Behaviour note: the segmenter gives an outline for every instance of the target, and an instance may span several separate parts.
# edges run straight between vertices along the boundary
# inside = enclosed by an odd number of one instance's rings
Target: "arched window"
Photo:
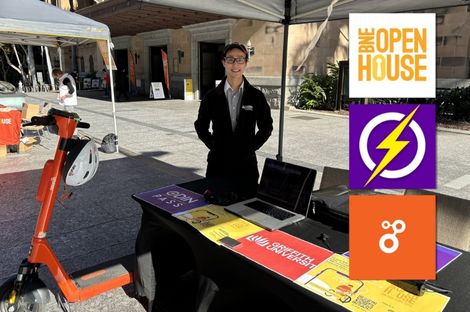
[[[90,55],[89,58],[89,63],[90,73],[94,73],[95,72],[94,65],[94,60],[92,55]]]
[[[84,57],[82,57],[84,56],[80,57],[80,72],[86,72],[85,68]]]

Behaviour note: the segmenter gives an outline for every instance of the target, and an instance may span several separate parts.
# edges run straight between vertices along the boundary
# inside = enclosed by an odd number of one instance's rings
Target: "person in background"
[[[197,119],[194,124],[198,136],[209,150],[206,177],[223,181],[230,181],[235,191],[249,197],[256,193],[259,175],[257,164],[256,152],[269,138],[273,129],[273,122],[269,106],[263,93],[259,90],[253,87],[243,75],[247,66],[248,56],[247,49],[240,43],[231,43],[224,48],[221,60],[226,72],[226,76],[218,86],[207,93],[200,105]],[[212,131],[209,130],[212,123]]]
[[[53,78],[59,80],[59,92],[58,99],[60,105],[64,106],[64,110],[71,112],[73,112],[74,108],[77,104],[77,100],[76,85],[74,78],[69,74],[63,72],[59,69],[53,69],[52,74]]]
[[[109,97],[110,95],[110,76],[107,70],[105,69],[103,69],[103,73],[104,89],[104,97]]]
[[[80,87],[79,76],[77,72],[77,70],[76,72],[75,70],[70,73],[70,74],[75,81],[77,86],[77,90],[78,90],[82,89]]]
[[[124,96],[126,100],[129,100],[128,85],[128,77],[127,72],[124,68],[118,72],[117,81],[117,91],[118,89],[117,101],[120,101],[122,95]]]

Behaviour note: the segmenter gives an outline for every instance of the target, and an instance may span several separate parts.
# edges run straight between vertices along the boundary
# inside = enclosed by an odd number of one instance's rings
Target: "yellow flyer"
[[[182,214],[175,216],[184,221],[185,221],[198,230],[209,239],[220,245],[220,239],[228,236],[229,237],[236,240],[240,238],[263,230],[263,229],[247,221],[224,210],[223,206],[213,205],[205,206],[186,211]]]
[[[450,298],[438,293],[432,292],[426,292],[421,296],[414,295],[386,281],[372,280],[350,280],[347,275],[349,271],[349,259],[338,254],[334,254],[314,268],[297,279],[296,283],[323,297],[344,307],[351,311],[394,312],[439,312],[443,310]]]

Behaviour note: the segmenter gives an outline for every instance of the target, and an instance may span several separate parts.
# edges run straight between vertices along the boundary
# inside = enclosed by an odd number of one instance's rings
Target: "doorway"
[[[116,67],[117,67],[117,71],[115,79],[117,88],[117,90],[125,90],[129,91],[129,87],[128,66],[128,50],[126,49],[116,49],[114,51]]]
[[[221,56],[223,52],[224,47],[224,43],[214,43],[200,42],[200,78],[199,76],[201,95],[201,100],[207,92],[215,87],[215,81],[223,79],[225,75],[225,70],[222,64],[221,60]]]
[[[160,82],[162,83],[165,95],[165,99],[169,97],[169,91],[166,85],[165,81],[165,77],[163,63],[162,55],[161,51],[163,50],[167,54],[167,46],[157,46],[155,47],[150,47],[150,65],[151,69],[150,74],[151,82]]]
[[[118,72],[119,71],[125,70],[127,73],[128,69],[128,54],[127,49],[119,49],[114,51],[115,57],[115,61]]]

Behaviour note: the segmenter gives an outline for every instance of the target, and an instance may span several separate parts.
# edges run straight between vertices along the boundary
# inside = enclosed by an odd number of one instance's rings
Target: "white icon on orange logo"
[[[399,234],[404,232],[406,228],[406,223],[402,220],[396,220],[391,224],[388,220],[384,220],[381,225],[384,230],[389,229],[391,226],[393,230],[393,233],[389,233],[382,235],[379,241],[379,246],[381,250],[385,253],[389,254],[393,253],[398,249],[399,245],[399,241],[396,236],[396,234]],[[392,240],[392,245],[391,247],[387,247],[384,243],[388,240]]]

